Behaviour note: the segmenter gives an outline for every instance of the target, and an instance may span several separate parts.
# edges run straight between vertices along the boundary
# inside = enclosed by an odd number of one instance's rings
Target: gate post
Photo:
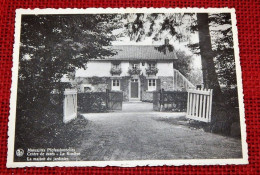
[[[64,93],[63,110],[63,122],[66,123],[67,123],[72,120],[76,118],[77,116],[77,90],[75,89],[65,89]]]
[[[164,90],[163,87],[160,91],[160,112],[164,110]]]
[[[108,111],[109,107],[109,89],[106,89],[106,108]]]

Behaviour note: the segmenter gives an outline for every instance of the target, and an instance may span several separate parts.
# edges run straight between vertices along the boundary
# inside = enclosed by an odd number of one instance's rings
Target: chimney
[[[169,45],[169,39],[167,38],[165,38],[165,45]]]

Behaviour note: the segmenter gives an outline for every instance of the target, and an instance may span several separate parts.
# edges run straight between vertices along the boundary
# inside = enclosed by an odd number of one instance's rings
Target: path
[[[225,158],[237,158],[241,157],[241,142],[240,140],[213,134],[204,132],[203,130],[199,130],[193,129],[177,124],[173,121],[184,115],[183,113],[175,113],[143,112],[137,111],[132,108],[128,108],[124,113],[83,114],[90,121],[87,127],[87,132],[77,150],[81,152],[81,160],[136,160],[159,159],[191,159],[198,158],[202,159]]]
[[[152,103],[142,102],[124,102],[122,106],[122,112],[152,112],[153,110],[153,105]]]

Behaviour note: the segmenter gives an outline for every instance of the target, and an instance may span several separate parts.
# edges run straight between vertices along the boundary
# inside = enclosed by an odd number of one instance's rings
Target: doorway
[[[135,78],[134,78],[130,80],[130,87],[129,100],[132,101],[140,101],[140,84],[139,79]]]

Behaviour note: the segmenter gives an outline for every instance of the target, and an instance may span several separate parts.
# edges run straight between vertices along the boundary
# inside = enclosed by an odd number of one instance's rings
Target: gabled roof
[[[165,60],[170,61],[178,58],[175,51],[173,49],[173,52],[169,52],[167,49],[165,53],[164,52],[160,52],[155,48],[159,46],[151,45],[115,45],[110,47],[118,53],[116,55],[109,57],[103,60],[128,60],[132,61],[151,60]]]

